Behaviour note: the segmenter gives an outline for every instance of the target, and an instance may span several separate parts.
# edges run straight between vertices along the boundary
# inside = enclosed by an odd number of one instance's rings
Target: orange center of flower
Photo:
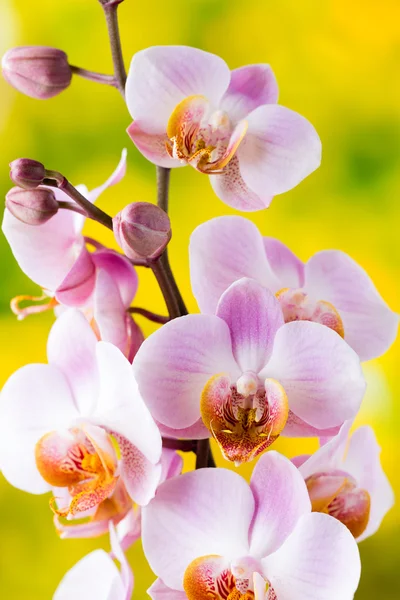
[[[194,95],[186,98],[177,105],[171,115],[167,127],[167,135],[169,140],[166,144],[166,148],[171,158],[177,159],[192,166],[202,173],[213,174],[221,173],[234,156],[247,131],[247,121],[241,121],[233,130],[227,114],[219,110],[213,112],[207,99],[200,95]]]
[[[252,460],[275,441],[286,424],[289,410],[287,396],[282,386],[276,381],[272,379],[267,379],[262,387],[258,386],[257,378],[245,374],[233,386],[228,376],[222,375],[216,375],[208,381],[202,393],[200,408],[203,421],[218,443],[225,458],[238,464]]]
[[[35,451],[36,465],[41,475],[51,486],[67,488],[71,498],[71,502],[67,508],[53,511],[60,516],[75,515],[93,508],[107,499],[113,492],[118,481],[116,474],[117,462],[113,447],[108,435],[101,428],[96,428],[96,436],[79,428],[74,428],[62,433],[51,432],[43,436],[36,445]],[[54,497],[51,502],[52,508],[55,501]]]
[[[314,512],[320,512],[328,514],[342,522],[351,532],[356,539],[365,531],[368,524],[370,515],[371,501],[369,493],[365,490],[358,487],[355,481],[349,474],[339,471],[332,471],[330,472],[314,474],[306,479],[306,483]]]
[[[344,337],[344,327],[340,315],[334,306],[330,303],[324,300],[314,301],[301,289],[283,288],[275,294],[280,303],[286,323],[291,321],[304,320],[316,322],[324,325],[334,330],[342,337]]]
[[[250,583],[250,579],[238,579],[234,577],[229,567],[224,565],[224,560],[219,556],[211,556],[196,558],[188,567],[185,572],[184,579],[184,589],[189,600],[254,600],[255,596],[253,591],[249,589]]]

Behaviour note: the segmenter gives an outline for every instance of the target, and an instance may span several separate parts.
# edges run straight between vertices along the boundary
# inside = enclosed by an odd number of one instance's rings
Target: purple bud
[[[20,159],[16,159],[10,163],[10,178],[15,184],[25,189],[34,189],[42,183],[46,176],[46,170],[43,164],[31,159],[24,158]]]
[[[33,190],[25,190],[18,187],[13,187],[6,196],[6,207],[12,214],[15,217],[22,222],[29,225],[40,225],[45,223],[58,212],[58,203],[52,190],[45,188],[37,188]]]
[[[113,218],[113,228],[116,239],[128,258],[133,259],[144,258],[153,260],[159,257],[163,252],[171,238],[171,229],[169,217],[162,209],[155,205],[143,202],[131,203]]]
[[[70,84],[72,76],[72,71],[67,59],[67,55],[62,51],[51,47],[33,46],[17,47],[10,50],[3,56],[2,63],[3,74],[8,83],[21,92],[30,97],[40,99],[48,99],[58,94],[67,88]]]

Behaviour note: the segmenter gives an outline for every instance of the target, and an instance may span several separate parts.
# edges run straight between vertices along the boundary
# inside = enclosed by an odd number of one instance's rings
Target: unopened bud
[[[33,189],[37,187],[42,183],[46,176],[46,170],[43,164],[31,159],[23,158],[21,159],[16,159],[10,163],[10,178],[15,184],[25,189]]]
[[[119,213],[113,218],[113,225],[114,233],[119,244],[128,258],[135,259],[139,258],[156,259],[161,255],[171,238],[171,230],[169,217],[162,209],[155,205],[143,202],[139,202],[128,205]]]
[[[55,96],[67,88],[70,84],[72,76],[72,71],[65,52],[51,47],[35,46],[28,46],[26,47],[17,47],[10,50],[3,56],[2,63],[3,74],[8,83],[21,92],[30,97],[40,99],[47,99]]]
[[[25,190],[18,187],[13,187],[6,196],[6,207],[12,214],[15,217],[22,222],[29,225],[40,225],[45,223],[58,212],[58,203],[52,190],[44,188],[39,188],[32,190]]]

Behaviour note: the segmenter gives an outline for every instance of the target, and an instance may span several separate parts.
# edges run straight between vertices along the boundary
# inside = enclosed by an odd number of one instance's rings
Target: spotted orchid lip
[[[222,373],[211,378],[204,388],[201,398],[201,415],[204,423],[209,429],[219,445],[225,458],[233,462],[237,465],[252,460],[272,444],[277,438],[285,425],[289,412],[287,396],[283,388],[276,380],[266,378],[263,388],[253,374],[243,374],[236,384],[231,384],[230,378]],[[238,391],[238,384],[240,392],[247,390],[248,394],[244,395]]]

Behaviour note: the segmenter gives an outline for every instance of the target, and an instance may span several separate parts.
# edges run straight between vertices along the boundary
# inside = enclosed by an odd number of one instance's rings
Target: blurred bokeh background
[[[127,0],[120,7],[121,30],[127,65],[134,52],[154,44],[190,44],[221,55],[232,68],[253,62],[270,62],[280,83],[280,102],[310,118],[323,140],[323,166],[294,190],[275,199],[270,209],[251,216],[264,234],[281,238],[304,260],[319,249],[340,248],[355,258],[371,275],[384,298],[400,313],[400,189],[399,178],[400,116],[399,112],[400,6],[397,0],[327,0],[318,3],[313,0],[148,0],[144,3]],[[99,205],[113,215],[130,201],[155,199],[155,169],[142,158],[124,133],[130,118],[117,91],[75,78],[69,90],[51,101],[36,101],[22,96],[0,80],[0,176],[1,198],[9,188],[8,163],[19,156],[40,159],[47,167],[62,171],[73,182],[95,187],[114,169],[124,145],[128,148],[129,168],[126,180],[103,195]],[[55,534],[47,497],[29,495],[14,489],[0,478],[0,598],[49,600],[63,574],[80,558],[99,545],[107,548],[108,540],[60,541]],[[71,64],[111,73],[111,63],[103,15],[97,0],[0,0],[0,52],[16,45],[51,45],[67,51]],[[20,271],[3,236],[0,240],[0,275],[1,385],[14,370],[28,362],[44,362],[47,335],[53,319],[52,315],[33,316],[19,323],[9,310],[10,298],[23,293],[37,293],[37,289]],[[382,358],[364,365],[369,388],[357,423],[373,424],[382,447],[382,460],[396,493],[400,493],[399,449],[400,341]],[[173,267],[191,311],[197,310],[190,290],[187,247],[191,231],[203,220],[233,212],[214,196],[207,178],[189,168],[172,172],[171,213],[174,233],[170,252]],[[363,572],[357,600],[379,598],[399,599],[400,512],[393,508],[377,535],[361,544]],[[128,552],[136,576],[135,598],[142,599],[153,578],[139,543]],[[164,313],[164,305],[150,273],[143,271],[137,304]],[[274,446],[289,456],[315,449],[315,441],[280,441]],[[112,245],[112,237],[94,225],[86,230]],[[248,478],[250,466],[238,470]],[[147,334],[152,327],[142,321]]]

